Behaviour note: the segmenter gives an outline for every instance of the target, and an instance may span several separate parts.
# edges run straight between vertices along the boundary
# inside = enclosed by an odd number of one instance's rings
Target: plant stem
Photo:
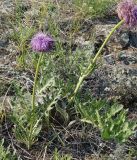
[[[73,95],[70,100],[71,102],[73,100],[79,89],[85,78],[91,73],[92,73],[93,69],[94,71],[94,67],[96,63],[96,62],[102,51],[102,50],[111,37],[114,32],[124,23],[124,20],[121,20],[112,30],[106,38],[105,40],[98,51],[94,58],[85,71],[80,77],[75,89]]]
[[[41,60],[43,56],[43,53],[41,53],[38,60],[36,69],[35,73],[34,82],[33,88],[32,99],[32,110],[34,110],[35,106],[35,97],[36,87],[38,74]]]

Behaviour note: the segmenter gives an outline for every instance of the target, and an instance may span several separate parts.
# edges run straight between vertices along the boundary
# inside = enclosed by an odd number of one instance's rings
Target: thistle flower
[[[133,0],[124,0],[124,1],[118,4],[117,10],[118,16],[121,20],[124,19],[125,21],[125,25],[129,27],[135,27],[137,24],[137,6],[134,2]]]
[[[41,32],[38,33],[32,38],[31,43],[32,50],[38,52],[47,52],[51,50],[53,46],[54,42],[54,40],[49,36],[48,36],[45,34]]]

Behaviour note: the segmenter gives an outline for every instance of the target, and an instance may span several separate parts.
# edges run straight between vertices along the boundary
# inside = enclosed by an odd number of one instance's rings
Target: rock
[[[123,28],[122,27],[116,31],[111,37],[109,41],[109,42],[105,45],[109,48],[110,52],[114,51],[115,47],[117,49],[126,49],[131,46],[132,47],[137,48],[137,34],[135,29],[130,30],[132,31],[127,30],[129,29]],[[116,24],[97,24],[95,25],[94,25],[95,39],[101,39],[99,40],[104,41],[105,37],[107,37],[110,32],[112,29]],[[104,37],[103,39],[101,38]]]
[[[103,52],[103,58],[102,65],[100,68],[96,69],[94,73],[88,78],[86,80],[85,84],[82,89],[85,89],[90,88],[92,93],[94,97],[99,98],[104,98],[114,100],[118,100],[127,107],[133,106],[137,106],[137,53],[132,46],[136,47],[137,39],[137,35],[133,29],[130,33],[129,31],[124,29],[125,28],[121,28],[114,34],[113,35],[107,44],[102,52]],[[94,42],[94,46],[96,51],[98,50],[106,36],[107,36],[115,25],[116,24],[106,24],[104,25],[100,24],[96,24],[95,26],[96,36],[98,40],[98,43],[100,40],[100,44],[96,45],[96,42]]]
[[[128,65],[132,64],[136,64],[137,62],[137,53],[132,53],[125,51],[121,51],[118,56],[119,56],[118,59],[120,61],[124,63],[122,64]]]
[[[121,33],[119,43],[120,41],[120,43],[123,49],[124,48],[125,48],[129,46],[130,39],[129,38],[129,33],[127,32],[123,32],[125,33]]]
[[[92,93],[94,97],[99,98],[113,99],[120,101],[122,103],[127,107],[133,106],[137,106],[137,58],[136,53],[127,50],[127,51],[122,51],[122,56],[120,52],[121,57],[119,59],[115,59],[113,54],[108,55],[104,56],[104,60],[102,65],[100,68],[96,69],[94,73],[88,78],[87,77],[86,82],[83,88],[84,89],[90,88]]]
[[[103,69],[102,67],[94,71],[94,72],[90,77],[85,80],[85,83],[83,87],[83,90],[91,89],[91,95],[92,93],[93,97],[100,98],[104,98],[108,95],[110,94],[110,89],[111,91],[110,84],[109,85],[110,81],[109,79],[110,79],[108,75],[107,68],[106,69],[103,65]]]
[[[129,35],[130,39],[130,45],[133,47],[137,48],[137,33],[134,31],[130,31]]]
[[[8,44],[8,39],[3,39],[5,40],[0,40],[0,48],[6,47]]]
[[[75,44],[78,46],[76,47],[86,52],[87,53],[91,54],[92,55],[94,53],[95,47],[94,43],[90,42],[92,41],[87,41],[82,37],[78,37],[77,39],[76,37]]]
[[[101,35],[104,35],[106,37],[110,32],[115,25],[116,24],[96,24],[94,27],[94,29],[96,36],[97,37]],[[114,37],[114,36],[113,35],[113,37]]]
[[[136,106],[137,102],[137,67],[135,66],[133,66],[117,64],[118,65],[104,65],[98,69],[87,79],[83,89],[90,88],[92,93],[94,97],[99,98],[114,99],[118,100],[126,106],[128,107],[131,106]]]
[[[107,63],[110,65],[114,65],[116,62],[115,58],[113,54],[108,54],[110,55],[106,55],[105,54],[104,59],[106,62]]]

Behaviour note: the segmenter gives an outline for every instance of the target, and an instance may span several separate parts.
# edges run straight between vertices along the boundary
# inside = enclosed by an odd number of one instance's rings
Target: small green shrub
[[[56,148],[53,155],[53,160],[72,160],[72,156],[70,155],[66,155],[68,154],[64,155],[60,155],[58,151],[57,150]]]
[[[130,121],[128,121],[127,116],[127,110],[124,109],[123,106],[116,103],[110,106],[105,101],[101,100],[96,100],[92,99],[94,100],[88,100],[87,102],[81,103],[77,99],[76,101],[78,109],[78,111],[81,115],[81,121],[84,122],[89,123],[96,127],[100,130],[102,138],[103,138],[106,140],[113,139],[119,142],[124,142],[134,133],[134,129],[135,129],[137,125],[136,122]]]
[[[16,159],[15,155],[11,154],[10,149],[10,147],[6,148],[4,148],[3,143],[4,145],[4,140],[3,138],[0,142],[0,160],[16,160]]]
[[[13,104],[13,111],[10,117],[14,125],[14,129],[13,129],[15,136],[19,143],[22,143],[26,145],[28,149],[37,141],[37,138],[41,130],[41,119],[42,115],[38,110],[34,111],[32,111],[30,104],[29,97],[30,99],[30,94],[23,96],[17,99],[16,100],[16,104]]]

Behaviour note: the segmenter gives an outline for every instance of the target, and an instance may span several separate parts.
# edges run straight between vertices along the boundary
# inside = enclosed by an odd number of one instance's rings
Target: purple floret
[[[41,32],[39,33],[38,33],[32,38],[31,43],[32,50],[38,52],[46,52],[50,51],[53,47],[54,41],[50,36],[48,36],[45,34]]]
[[[117,11],[118,15],[121,20],[124,19],[125,21],[126,26],[131,27],[135,27],[137,24],[137,4],[136,6],[133,0],[124,0],[124,1],[118,4]]]

